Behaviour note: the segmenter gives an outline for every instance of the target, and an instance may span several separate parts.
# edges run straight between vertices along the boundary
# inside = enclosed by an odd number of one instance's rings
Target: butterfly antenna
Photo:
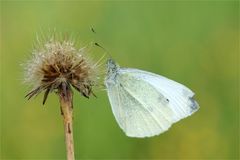
[[[104,50],[105,51],[104,56],[107,54],[110,59],[112,59],[112,57],[110,53],[103,47],[98,43],[96,42],[95,41],[94,45]],[[90,29],[92,33],[96,34],[96,30],[92,27],[90,27]]]
[[[96,42],[95,41],[94,45],[104,50],[106,52],[104,53],[106,56],[106,53],[111,60],[112,58],[112,57],[110,53],[107,51],[109,50],[107,50],[98,43]]]
[[[91,28],[90,28],[92,32],[96,34],[96,32],[92,26]]]

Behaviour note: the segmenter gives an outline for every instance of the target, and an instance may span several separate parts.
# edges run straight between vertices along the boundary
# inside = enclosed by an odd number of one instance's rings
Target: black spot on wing
[[[121,83],[118,85],[121,85],[119,86],[123,88],[123,86]]]
[[[167,106],[169,102],[169,99],[160,94],[158,98],[159,104],[160,102],[163,106]]]
[[[198,104],[193,97],[189,97],[190,107],[191,110],[189,111],[192,113],[198,110],[199,106]]]

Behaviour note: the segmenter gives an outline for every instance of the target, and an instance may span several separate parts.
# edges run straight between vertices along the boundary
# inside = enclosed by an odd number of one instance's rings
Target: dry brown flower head
[[[93,63],[87,55],[87,49],[85,48],[77,49],[74,42],[69,40],[56,40],[56,38],[51,38],[41,45],[41,46],[34,49],[33,54],[31,58],[27,63],[25,67],[25,81],[32,86],[32,90],[25,96],[29,99],[37,95],[41,92],[44,92],[43,104],[44,104],[50,92],[61,90],[65,91],[69,89],[71,90],[71,86],[75,88],[78,91],[85,97],[89,98],[90,94],[94,95],[92,88],[97,83],[98,75],[98,65]]]

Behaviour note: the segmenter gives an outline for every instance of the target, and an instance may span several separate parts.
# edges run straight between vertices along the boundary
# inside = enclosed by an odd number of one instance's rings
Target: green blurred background
[[[95,91],[98,98],[85,99],[76,93],[74,97],[74,130],[76,158],[81,159],[191,159],[217,159],[221,158],[232,159],[239,159],[239,1],[182,1],[136,2],[84,1],[80,2],[74,1],[51,1],[20,1],[1,1],[1,121],[1,159],[65,159],[65,151],[62,120],[60,114],[57,95],[51,94],[45,106],[42,106],[42,94],[33,100],[27,101],[24,97],[29,88],[22,84],[23,75],[21,65],[31,53],[33,43],[36,39],[36,33],[53,28],[63,32],[77,33],[82,44],[91,41],[96,40],[107,49],[119,64],[126,67],[132,67],[146,70],[163,75],[186,85],[196,93],[196,98],[201,107],[196,114],[173,125],[169,131],[161,135],[152,138],[138,139],[126,137],[117,124],[113,116],[105,91],[99,90]],[[98,34],[94,35],[89,29],[93,26]]]

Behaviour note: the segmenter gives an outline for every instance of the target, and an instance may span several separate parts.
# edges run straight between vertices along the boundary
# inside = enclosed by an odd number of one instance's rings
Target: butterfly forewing
[[[183,85],[179,83],[162,76],[149,72],[136,69],[121,69],[122,74],[126,74],[126,73],[130,74],[135,77],[144,81],[149,84],[153,87],[167,99],[169,106],[174,113],[174,118],[173,116],[174,122],[175,122],[190,115],[198,110],[199,106],[197,102],[193,99],[194,94],[190,89]]]

